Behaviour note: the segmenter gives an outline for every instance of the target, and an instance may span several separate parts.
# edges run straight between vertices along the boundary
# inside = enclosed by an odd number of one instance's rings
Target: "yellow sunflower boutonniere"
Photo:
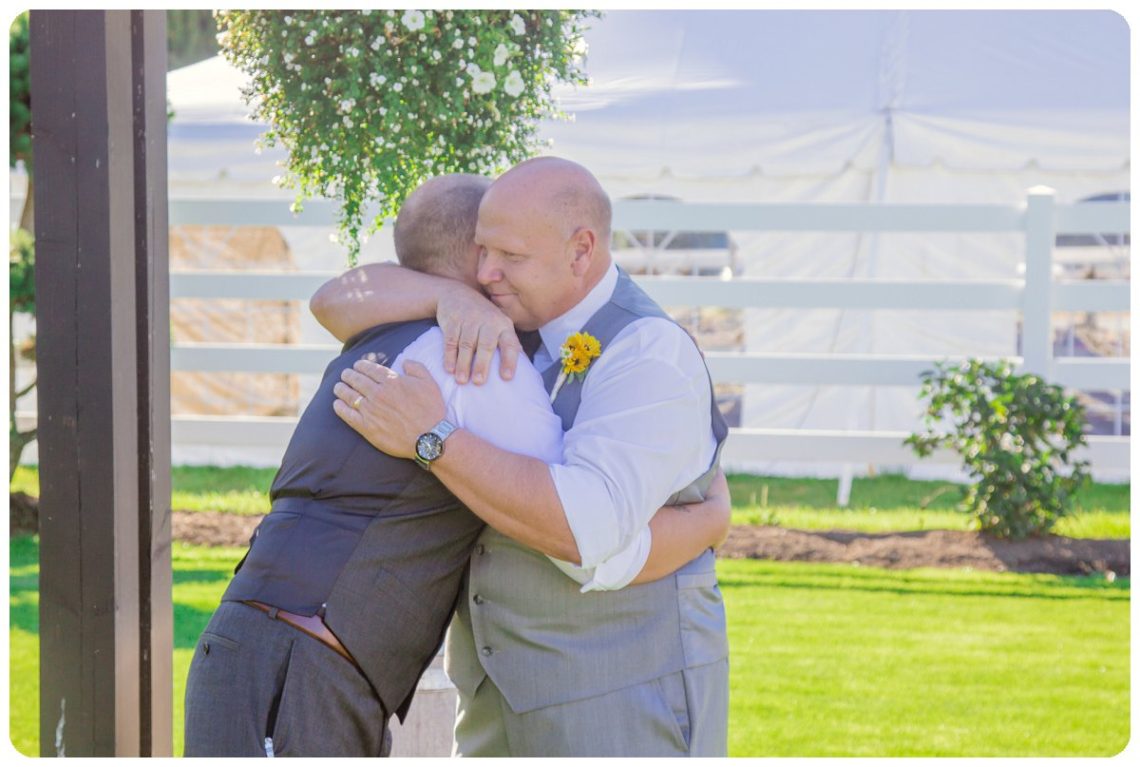
[[[552,403],[562,387],[568,380],[573,380],[577,377],[584,377],[585,373],[593,360],[601,354],[601,346],[599,341],[588,333],[578,332],[569,336],[561,347],[561,369],[550,396]]]

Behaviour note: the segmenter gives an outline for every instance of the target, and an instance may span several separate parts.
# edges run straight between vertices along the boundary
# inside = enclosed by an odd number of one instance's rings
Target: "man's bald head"
[[[491,183],[486,177],[470,174],[450,174],[429,179],[414,190],[401,207],[394,227],[394,240],[397,257],[401,265],[419,271],[472,281],[474,264],[471,257],[480,202]]]
[[[536,207],[555,217],[563,224],[567,237],[580,228],[588,228],[595,232],[600,248],[607,253],[611,234],[612,208],[610,199],[594,175],[584,167],[566,159],[554,157],[540,157],[521,162],[499,177],[495,183],[500,191],[523,190]]]

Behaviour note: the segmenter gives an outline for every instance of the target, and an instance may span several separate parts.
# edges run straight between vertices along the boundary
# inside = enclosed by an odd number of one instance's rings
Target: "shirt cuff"
[[[597,480],[597,474],[581,467],[571,467],[560,464],[548,464],[551,478],[562,505],[567,522],[578,548],[581,568],[590,569],[600,564],[610,557],[619,555],[614,550],[621,539],[622,530],[617,518],[618,510],[605,482]]]
[[[652,543],[650,528],[644,527],[631,544],[621,551],[597,565],[594,569],[592,578],[582,586],[581,592],[617,590],[623,588],[636,578],[643,568],[649,556]]]
[[[618,590],[628,585],[642,570],[648,558],[652,544],[651,530],[646,526],[631,543],[628,547],[592,568],[584,568],[553,557],[548,557],[552,563],[571,579],[581,584],[580,593]]]

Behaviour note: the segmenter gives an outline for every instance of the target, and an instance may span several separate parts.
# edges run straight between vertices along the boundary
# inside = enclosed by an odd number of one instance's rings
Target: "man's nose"
[[[502,274],[494,260],[491,256],[484,255],[479,262],[477,273],[477,281],[482,285],[487,285],[501,280]]]

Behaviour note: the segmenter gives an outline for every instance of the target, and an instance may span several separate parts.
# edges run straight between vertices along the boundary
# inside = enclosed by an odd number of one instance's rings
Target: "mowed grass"
[[[198,511],[218,511],[235,514],[252,515],[266,514],[269,510],[268,492],[277,469],[246,467],[175,466],[172,470],[172,508],[177,510]],[[39,497],[39,483],[38,466],[19,466],[12,480],[10,490],[23,492]]]
[[[1102,576],[1074,577],[940,570],[895,571],[839,565],[723,560],[717,563],[729,617],[731,651],[729,749],[732,756],[1111,756],[1122,750],[1129,740],[1129,580],[1106,581]]]
[[[730,754],[734,756],[1107,756],[1123,748],[1129,735],[1129,579],[1078,578],[940,570],[892,571],[850,566],[723,560],[718,565],[728,613],[731,655]],[[38,754],[38,543],[29,536],[11,540],[10,726],[13,743],[26,755]],[[174,545],[174,753],[182,752],[182,698],[193,645],[217,603],[242,550]]]
[[[38,712],[39,704],[38,537],[20,536],[10,540],[10,737],[15,747],[27,756],[39,756]],[[172,549],[174,630],[173,675],[174,754],[181,755],[183,745],[183,700],[186,678],[195,643],[217,605],[238,561],[244,552],[243,548],[189,546],[176,542]]]
[[[846,530],[875,533],[938,529],[970,530],[972,517],[957,508],[964,496],[964,486],[948,482],[912,480],[899,475],[883,475],[871,478],[857,478],[853,481],[848,507],[836,507],[838,480],[747,475],[729,475],[734,524],[761,524],[812,530]],[[1130,484],[1089,484],[1078,494],[1072,514],[1061,519],[1053,530],[1055,534],[1078,538],[1130,538]]]
[[[962,499],[962,486],[944,482],[910,480],[897,474],[854,479],[848,508],[835,507],[838,480],[741,475],[729,475],[734,524],[764,524],[803,529],[840,529],[867,532],[886,532],[935,529],[970,530],[971,517],[955,508]],[[268,491],[277,470],[246,467],[174,467],[172,474],[172,508],[183,511],[221,511],[238,514],[263,514],[269,511]],[[1082,538],[1130,538],[1130,485],[1098,484],[1088,486],[1078,496],[1074,515],[1062,519],[1053,531],[1060,535]],[[19,466],[11,488],[39,496],[39,482],[36,467]]]

